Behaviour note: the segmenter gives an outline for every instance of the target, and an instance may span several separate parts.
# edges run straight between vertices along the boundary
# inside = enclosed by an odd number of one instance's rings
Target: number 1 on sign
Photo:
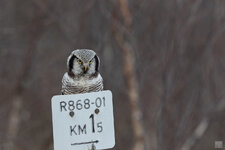
[[[94,120],[94,114],[91,114],[89,118],[93,119],[92,120],[92,132],[95,133]]]
[[[95,125],[94,114],[91,114],[89,118],[91,119],[92,123],[92,132],[95,133]],[[102,122],[98,122],[97,124],[97,128],[100,129],[96,131],[98,132],[102,132],[103,130]]]

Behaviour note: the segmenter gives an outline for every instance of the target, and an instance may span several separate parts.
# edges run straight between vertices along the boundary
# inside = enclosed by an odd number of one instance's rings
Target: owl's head
[[[93,50],[85,49],[77,49],[79,50],[74,50],[70,55],[67,60],[67,66],[69,75],[76,76],[89,76],[94,75],[99,72],[100,61],[98,57],[94,51]]]

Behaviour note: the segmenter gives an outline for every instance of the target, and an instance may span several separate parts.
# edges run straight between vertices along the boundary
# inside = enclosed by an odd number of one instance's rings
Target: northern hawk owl
[[[62,89],[61,91],[63,95],[72,94],[95,92],[103,90],[103,80],[99,72],[100,62],[99,58],[93,50],[85,49],[77,49],[79,50],[74,50],[70,55],[67,60],[67,67],[68,71],[64,74],[62,81]]]

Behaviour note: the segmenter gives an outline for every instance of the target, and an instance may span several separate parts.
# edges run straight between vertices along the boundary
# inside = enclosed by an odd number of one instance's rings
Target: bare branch
[[[214,117],[223,110],[225,109],[225,101],[223,98],[217,106],[215,110],[216,111],[213,111],[211,115],[209,115],[201,120],[201,121],[192,134],[189,138],[188,137],[181,149],[182,150],[191,150],[192,147],[196,144],[199,139],[201,139],[207,130],[210,124],[210,121],[212,116]]]
[[[191,150],[192,147],[196,144],[197,140],[198,140],[203,136],[205,132],[208,127],[209,123],[209,120],[206,118],[202,119],[202,120],[196,128],[193,133],[187,140],[184,144],[182,148],[180,149],[183,150]]]

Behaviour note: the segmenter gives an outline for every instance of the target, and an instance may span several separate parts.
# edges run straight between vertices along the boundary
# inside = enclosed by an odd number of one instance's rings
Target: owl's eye
[[[89,60],[89,64],[92,64],[93,61],[91,60],[90,62]]]
[[[80,64],[82,64],[82,61],[79,59],[76,61]]]

